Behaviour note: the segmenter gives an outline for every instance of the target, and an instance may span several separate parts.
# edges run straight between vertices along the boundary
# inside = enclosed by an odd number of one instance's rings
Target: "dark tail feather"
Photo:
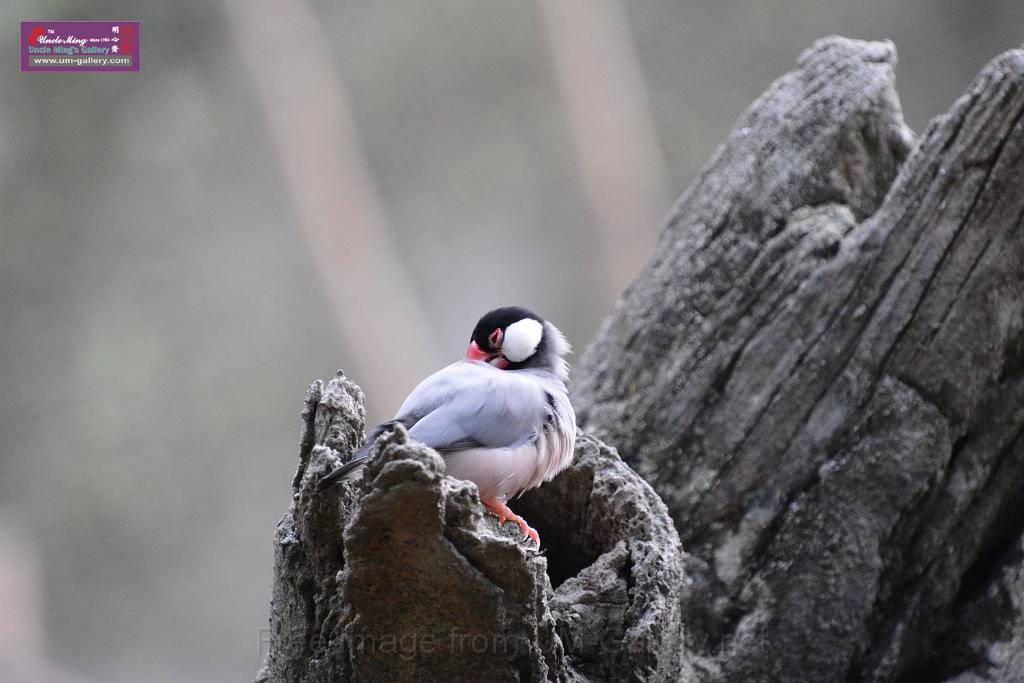
[[[323,491],[330,487],[339,483],[344,480],[353,478],[357,475],[360,467],[364,465],[367,459],[365,454],[359,455],[357,454],[356,458],[328,474],[320,479],[317,484],[317,491]]]
[[[367,436],[365,444],[356,452],[352,460],[336,470],[326,475],[317,482],[317,492],[322,491],[344,480],[354,478],[358,473],[359,468],[366,462],[371,446],[381,434],[387,431],[391,431],[400,420],[394,420],[379,425]]]

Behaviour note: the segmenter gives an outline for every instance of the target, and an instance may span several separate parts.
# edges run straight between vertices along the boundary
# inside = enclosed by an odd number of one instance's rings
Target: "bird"
[[[564,357],[571,349],[564,335],[550,322],[521,306],[507,306],[492,310],[480,318],[471,334],[464,358],[430,375],[414,388],[392,419],[373,428],[352,460],[318,480],[318,492],[358,475],[376,438],[402,424],[410,437],[436,450],[443,458],[448,476],[475,483],[483,506],[497,517],[500,525],[512,520],[539,549],[539,533],[508,507],[507,500],[552,479],[572,462],[576,436],[576,417],[567,392],[569,366]]]

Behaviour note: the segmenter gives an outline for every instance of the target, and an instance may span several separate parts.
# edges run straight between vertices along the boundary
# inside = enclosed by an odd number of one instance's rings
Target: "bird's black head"
[[[547,344],[547,326],[542,318],[522,307],[503,307],[491,311],[482,317],[474,328],[466,356],[466,360],[481,360],[501,369],[519,369],[525,367],[531,367],[537,356],[543,352]]]

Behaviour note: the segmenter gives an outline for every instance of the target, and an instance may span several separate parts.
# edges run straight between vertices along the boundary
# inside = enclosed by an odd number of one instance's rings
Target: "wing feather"
[[[544,404],[543,390],[532,378],[519,373],[507,372],[483,363],[460,361],[436,373],[419,385],[402,406],[396,419],[403,420],[409,414],[421,415],[409,429],[411,437],[440,451],[464,450],[471,447],[496,448],[514,447],[528,442],[541,417],[539,411]]]

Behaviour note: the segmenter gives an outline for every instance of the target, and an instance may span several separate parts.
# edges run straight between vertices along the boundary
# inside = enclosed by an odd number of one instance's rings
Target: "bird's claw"
[[[497,516],[499,525],[503,524],[507,521],[513,521],[519,526],[524,535],[524,540],[529,538],[538,550],[540,546],[539,534],[536,530],[529,526],[527,522],[521,517],[513,512],[503,501],[495,498],[480,498],[486,509]]]
[[[537,531],[528,525],[525,521],[520,518],[518,521],[521,528],[524,534],[524,539],[529,538],[538,550],[540,547],[539,535]]]

